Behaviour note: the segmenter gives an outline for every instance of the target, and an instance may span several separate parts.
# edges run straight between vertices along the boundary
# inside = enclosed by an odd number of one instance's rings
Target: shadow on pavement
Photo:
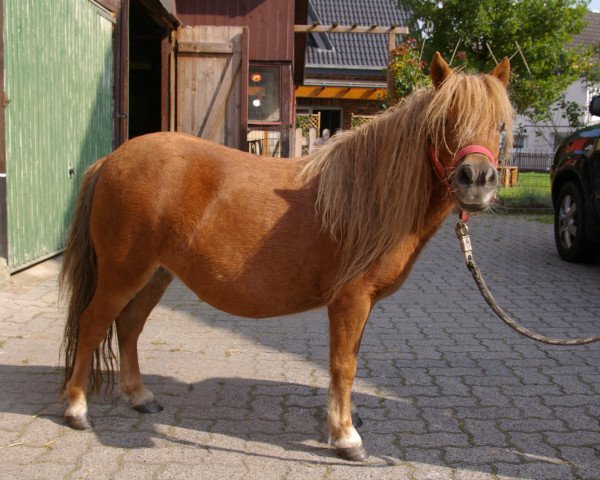
[[[176,447],[197,455],[216,452],[318,464],[335,462],[335,452],[326,446],[327,437],[325,417],[326,389],[301,384],[240,378],[210,378],[190,385],[168,376],[150,375],[143,378],[166,409],[157,414],[141,414],[132,410],[115,392],[107,398],[91,397],[90,409],[94,426],[93,433],[104,446],[125,449],[143,449],[160,454],[160,448]],[[382,466],[413,462],[487,472],[496,463],[516,464],[531,461],[540,466],[586,468],[586,458],[570,459],[551,443],[580,438],[566,430],[567,418],[555,419],[552,410],[533,397],[528,412],[511,404],[494,407],[483,407],[478,399],[465,393],[454,397],[454,405],[445,409],[432,407],[443,395],[429,395],[425,403],[415,400],[414,392],[402,397],[404,391],[411,392],[410,387],[396,387],[398,396],[357,393],[352,396],[365,423],[359,430],[371,455],[371,466]],[[3,387],[0,409],[3,413],[29,415],[63,425],[63,406],[58,400],[58,389],[62,380],[62,369],[39,366],[11,366],[1,365],[0,378]],[[583,424],[590,420],[588,407],[571,408],[570,422]],[[89,435],[89,432],[74,432],[64,428],[72,435]],[[511,426],[519,432],[510,432]]]

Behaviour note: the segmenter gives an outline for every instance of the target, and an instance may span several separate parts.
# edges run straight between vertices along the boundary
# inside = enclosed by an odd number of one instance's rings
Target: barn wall
[[[294,61],[294,35],[293,30],[295,10],[294,0],[175,0],[176,15],[184,25],[244,26],[249,26],[249,61]]]
[[[113,70],[112,43],[113,21],[109,13],[89,0],[3,0],[4,86],[9,102],[5,110],[6,171],[8,216],[8,263],[12,271],[57,252],[63,247],[76,193],[85,167],[112,150],[112,104]]]

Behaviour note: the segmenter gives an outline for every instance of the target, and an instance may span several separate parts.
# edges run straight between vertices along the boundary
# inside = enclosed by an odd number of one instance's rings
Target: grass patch
[[[544,224],[553,224],[554,222],[554,216],[550,214],[546,215],[524,215],[523,218],[528,221]]]
[[[548,173],[528,172],[519,174],[517,185],[509,187],[501,187],[499,190],[499,199],[502,206],[508,208],[552,208],[550,175]]]

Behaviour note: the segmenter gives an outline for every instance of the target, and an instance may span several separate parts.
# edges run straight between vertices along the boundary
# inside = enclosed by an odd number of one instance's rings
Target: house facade
[[[331,33],[309,33],[307,39],[304,83],[296,88],[297,114],[320,114],[320,134],[326,128],[332,133],[339,129],[351,129],[353,116],[373,115],[381,110],[381,105],[387,91],[387,74],[389,39],[387,34]],[[398,5],[397,0],[377,0],[369,2],[358,0],[309,0],[308,24],[333,25],[331,24],[392,27],[405,26],[406,14]]]

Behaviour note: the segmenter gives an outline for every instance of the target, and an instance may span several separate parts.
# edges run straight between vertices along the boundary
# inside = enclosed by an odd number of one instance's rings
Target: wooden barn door
[[[248,27],[187,26],[178,29],[176,35],[176,103],[175,126],[177,131],[188,133],[228,146],[246,150],[248,62]]]

